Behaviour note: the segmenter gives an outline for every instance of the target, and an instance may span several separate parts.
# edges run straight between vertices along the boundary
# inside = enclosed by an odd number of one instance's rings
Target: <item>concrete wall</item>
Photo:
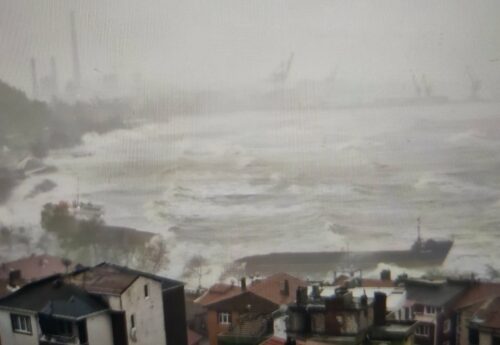
[[[113,345],[113,339],[111,319],[110,315],[107,313],[103,313],[87,318],[87,327],[88,341],[89,345]]]
[[[457,345],[468,345],[469,343],[469,327],[468,329],[469,322],[472,317],[474,313],[473,309],[467,310],[469,309],[464,309],[458,313],[457,322]]]
[[[480,331],[479,338],[479,345],[492,345],[492,337],[491,333],[487,332]]]
[[[123,309],[126,313],[127,331],[129,339],[129,344],[154,345],[159,345],[166,344],[166,339],[164,326],[163,302],[161,285],[159,282],[143,277],[139,277],[121,296],[121,304]],[[131,314],[135,314],[136,341],[131,336]],[[145,297],[144,290],[144,285],[148,285],[149,297]]]
[[[273,334],[274,336],[279,338],[286,339],[287,335],[286,330],[286,321],[287,317],[286,315],[282,315],[282,316],[275,318],[273,322]],[[324,326],[324,322],[323,320],[323,324]]]
[[[121,311],[121,301],[120,297],[116,296],[106,296],[107,303],[111,309],[117,311]]]
[[[38,321],[35,314],[21,313],[16,314],[29,315],[31,320],[32,334],[30,335],[26,334],[14,333],[12,329],[12,325],[11,321],[10,312],[4,310],[0,310],[0,334],[1,338],[0,343],[6,345],[38,345],[39,335],[39,328]]]

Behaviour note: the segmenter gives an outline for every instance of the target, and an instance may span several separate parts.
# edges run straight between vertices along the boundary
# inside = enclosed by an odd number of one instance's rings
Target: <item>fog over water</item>
[[[421,216],[423,237],[445,237],[455,239],[455,244],[445,264],[446,269],[484,273],[487,264],[498,265],[500,258],[498,251],[500,218],[500,144],[498,104],[447,104],[417,108],[343,109],[324,111],[271,111],[212,114],[208,116],[174,116],[166,123],[146,124],[132,130],[119,130],[103,135],[88,134],[83,145],[74,149],[58,151],[50,159],[60,170],[52,179],[60,183],[54,191],[27,201],[23,197],[30,187],[20,188],[3,211],[16,219],[21,213],[24,221],[38,222],[40,206],[47,200],[73,200],[79,181],[82,198],[106,205],[106,222],[162,233],[171,238],[171,274],[178,274],[183,262],[196,253],[204,253],[216,268],[244,255],[277,251],[319,250],[409,248],[416,236],[416,218]],[[35,185],[36,178],[25,183]]]
[[[417,217],[422,218],[422,235],[427,238],[453,238],[455,243],[443,267],[449,271],[488,273],[488,265],[500,270],[500,44],[500,1],[356,1],[148,1],[59,1],[0,1],[0,79],[34,97],[29,59],[36,59],[40,79],[48,74],[51,55],[57,65],[58,89],[53,95],[36,97],[49,102],[55,99],[71,102],[119,98],[131,108],[123,114],[129,126],[102,134],[86,133],[80,146],[51,151],[44,163],[57,167],[57,171],[24,179],[0,208],[0,225],[23,225],[40,236],[40,211],[44,203],[75,199],[78,190],[82,199],[105,206],[105,223],[160,233],[168,238],[170,264],[162,273],[179,278],[186,262],[196,253],[207,257],[212,270],[205,283],[215,282],[225,265],[242,256],[280,251],[408,249],[417,236]],[[74,12],[82,83],[75,88],[69,17]],[[45,178],[58,185],[52,190],[25,198]]]

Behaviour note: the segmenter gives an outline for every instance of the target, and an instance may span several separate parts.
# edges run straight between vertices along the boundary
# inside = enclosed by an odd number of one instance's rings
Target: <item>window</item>
[[[447,333],[449,332],[451,327],[450,324],[450,320],[448,319],[446,319],[443,324],[443,333]]]
[[[431,306],[425,306],[425,313],[428,314],[437,314],[435,313],[439,312],[439,308],[438,308]]]
[[[58,319],[60,320],[57,320],[57,335],[67,336],[69,337],[73,335],[73,325],[70,321],[62,320]]]
[[[149,289],[147,284],[145,284],[144,287],[144,294],[145,298],[148,298],[149,296]]]
[[[219,324],[230,324],[231,322],[231,317],[230,313],[224,312],[222,312],[218,314],[218,318]]]
[[[17,333],[32,334],[31,321],[30,316],[21,315],[15,314],[11,314],[11,318],[12,326],[13,331]]]
[[[474,345],[480,344],[479,343],[479,331],[476,329],[471,329],[473,328],[469,329],[469,344]]]
[[[427,326],[423,325],[416,328],[415,334],[421,336],[429,336],[430,334],[430,326]]]
[[[135,328],[135,315],[133,314],[131,314],[130,319],[131,328]]]
[[[83,320],[78,322],[77,321],[78,335],[80,343],[81,344],[86,344],[88,341],[87,327],[86,320]]]

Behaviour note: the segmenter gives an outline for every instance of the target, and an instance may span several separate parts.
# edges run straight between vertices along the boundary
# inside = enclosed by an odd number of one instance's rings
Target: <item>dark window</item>
[[[77,323],[78,330],[78,334],[81,345],[87,343],[88,339],[87,331],[86,320],[82,320]]]
[[[135,328],[135,315],[133,314],[131,314],[130,319],[131,328]]]
[[[420,325],[422,326],[418,326],[415,331],[415,335],[419,336],[423,336],[427,337],[429,336],[431,332],[430,330],[431,330],[430,326],[426,325]]]
[[[11,314],[11,318],[12,326],[13,331],[17,333],[29,334],[30,335],[32,334],[31,321],[31,320],[30,316],[15,314]]]
[[[73,335],[73,326],[71,322],[70,321],[62,320],[58,319],[60,320],[57,320],[57,333],[55,334],[60,335],[70,337]]]
[[[469,344],[471,345],[475,345],[479,344],[479,331],[476,329],[469,329]]]
[[[145,285],[144,286],[144,295],[146,298],[149,297],[149,289],[147,284]]]

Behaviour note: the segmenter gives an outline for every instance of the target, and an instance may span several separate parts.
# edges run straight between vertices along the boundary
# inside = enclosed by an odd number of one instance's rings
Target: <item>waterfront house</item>
[[[67,274],[57,274],[28,284],[0,300],[0,334],[1,344],[18,345],[31,345],[86,344],[90,345],[165,344],[187,345],[187,337],[184,304],[184,289],[182,283],[169,279],[119,266],[104,263],[94,267],[86,268]]]

